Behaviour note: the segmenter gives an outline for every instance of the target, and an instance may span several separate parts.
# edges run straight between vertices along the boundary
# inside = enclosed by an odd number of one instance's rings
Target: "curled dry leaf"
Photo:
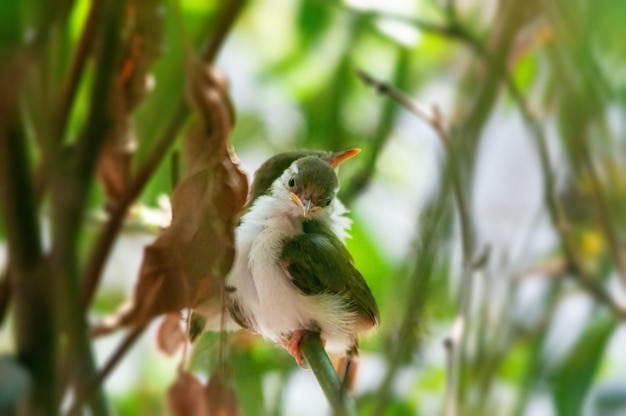
[[[208,416],[209,414],[205,393],[205,388],[197,378],[190,374],[180,371],[177,379],[173,385],[168,389],[167,396],[167,401],[171,414],[175,416]]]
[[[190,100],[198,116],[185,141],[187,161],[186,172],[174,191],[172,201],[172,223],[150,246],[146,247],[132,307],[121,323],[143,323],[163,313],[172,313],[195,306],[221,294],[224,280],[234,260],[234,231],[247,194],[247,180],[228,148],[228,140],[233,124],[233,114],[225,88],[213,70],[196,63],[192,67]],[[145,296],[156,291],[156,296]]]
[[[206,400],[209,416],[237,416],[241,414],[237,397],[235,392],[228,382],[222,376],[220,371],[215,371],[205,388]]]
[[[180,314],[176,313],[169,313],[171,314],[166,314],[163,320],[160,324],[157,334],[157,346],[165,354],[170,356],[175,354],[186,341],[187,337],[183,329]]]
[[[125,44],[115,86],[112,92],[114,105],[113,112],[115,121],[112,129],[109,133],[98,163],[98,176],[103,185],[109,205],[113,205],[124,195],[130,183],[132,157],[135,152],[137,145],[131,122],[131,113],[145,97],[150,88],[151,80],[150,67],[161,54],[163,39],[163,7],[162,0],[130,0],[126,6],[125,15],[124,40]]]

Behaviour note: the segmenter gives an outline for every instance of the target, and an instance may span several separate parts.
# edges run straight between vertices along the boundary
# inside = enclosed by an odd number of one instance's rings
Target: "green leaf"
[[[22,6],[20,2],[9,1],[3,3],[0,13],[0,57],[3,57],[20,44],[22,39]]]
[[[332,19],[331,13],[328,7],[316,1],[303,1],[298,11],[297,22],[299,33],[303,43],[302,48],[306,49],[318,41],[320,37],[324,34]]]
[[[587,393],[592,384],[595,375],[603,356],[606,345],[617,324],[614,318],[606,317],[599,317],[591,322],[569,354],[557,368],[552,377],[552,381],[554,386],[553,395],[557,410],[559,415],[576,415],[580,414]]]

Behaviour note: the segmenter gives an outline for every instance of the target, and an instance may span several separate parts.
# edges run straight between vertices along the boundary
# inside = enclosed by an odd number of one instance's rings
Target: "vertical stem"
[[[447,202],[449,198],[449,186],[444,186],[433,200],[425,209],[418,224],[423,224],[419,228],[419,251],[415,256],[415,263],[409,278],[409,287],[400,293],[406,297],[401,303],[406,306],[404,314],[394,338],[389,342],[390,348],[388,355],[389,366],[386,374],[377,393],[377,398],[372,415],[384,414],[392,395],[393,383],[403,363],[410,359],[411,354],[420,340],[414,335],[419,332],[419,325],[429,288],[430,282],[434,275],[437,261],[438,235],[443,225],[448,221],[450,214],[447,208]]]
[[[51,260],[54,272],[54,285],[60,322],[67,337],[68,354],[71,359],[67,361],[72,365],[71,371],[77,395],[81,395],[95,375],[95,364],[86,317],[80,303],[80,294],[78,246],[88,196],[93,179],[96,163],[106,136],[110,133],[113,122],[113,106],[111,95],[116,80],[121,42],[122,17],[125,1],[110,0],[102,5],[103,9],[101,30],[98,37],[99,43],[96,69],[86,125],[69,160],[64,154],[61,146],[55,147],[51,160],[52,219],[53,229]],[[103,394],[100,389],[91,399],[91,412],[95,415],[105,415],[109,413]]]
[[[32,397],[25,412],[35,414],[53,414],[55,410],[55,353],[56,349],[54,316],[52,302],[40,238],[41,231],[36,212],[31,174],[26,148],[26,138],[17,112],[17,98],[9,96],[3,98],[11,103],[6,107],[0,104],[7,119],[0,121],[0,199],[6,227],[9,256],[9,284],[12,290],[15,307],[17,353],[18,359],[28,370],[33,384]],[[2,78],[16,80],[2,72]],[[2,121],[8,121],[6,125],[2,125]]]
[[[62,87],[56,122],[57,122],[57,131],[53,138],[58,143],[62,143],[64,134],[71,114],[71,108],[74,103],[75,99],[86,62],[93,48],[95,38],[97,33],[98,19],[102,17],[101,12],[103,2],[95,0],[91,2],[90,9],[73,56],[69,71],[66,79]]]

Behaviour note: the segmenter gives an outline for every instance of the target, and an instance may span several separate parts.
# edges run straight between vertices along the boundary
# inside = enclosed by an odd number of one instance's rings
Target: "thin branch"
[[[189,108],[184,99],[177,104],[173,115],[148,157],[133,179],[125,194],[111,212],[109,220],[103,229],[91,251],[85,271],[85,279],[82,290],[82,304],[85,309],[90,305],[100,282],[104,266],[108,258],[110,251],[122,225],[127,211],[130,206],[137,198],[177,137],[180,129],[189,115]],[[203,49],[202,56],[205,62],[213,62],[227,35],[246,2],[242,0],[232,0],[225,5],[220,18],[211,38]]]
[[[342,384],[329,358],[324,349],[319,333],[307,333],[301,341],[299,346],[301,354],[315,375],[335,415],[345,415],[349,416],[356,415],[356,410],[354,402],[349,395],[343,394]]]
[[[626,319],[626,310],[618,305],[615,301],[597,281],[583,267],[576,252],[574,239],[568,229],[568,221],[557,197],[553,172],[550,163],[550,159],[545,134],[539,123],[532,114],[525,99],[505,65],[500,64],[494,54],[489,51],[478,38],[472,35],[459,21],[455,20],[444,26],[429,24],[421,24],[424,22],[412,21],[415,25],[421,29],[459,40],[469,46],[490,68],[494,68],[494,75],[500,78],[504,82],[519,108],[525,123],[528,127],[537,145],[544,179],[544,196],[553,226],[559,235],[562,250],[566,257],[573,278],[595,299],[606,306],[620,319]],[[620,253],[616,253],[615,249],[617,245],[613,243],[611,248],[614,259],[618,263],[622,257]],[[617,266],[623,276],[625,267],[623,259]],[[445,28],[454,28],[454,30],[442,30]]]
[[[505,65],[500,64],[498,59],[483,44],[478,38],[473,35],[456,19],[445,25],[433,24],[405,19],[423,30],[461,41],[470,47],[490,68],[494,68],[494,75],[502,79],[516,102],[524,120],[537,144],[544,181],[544,196],[553,225],[559,236],[562,249],[566,257],[573,278],[594,298],[601,303],[606,305],[619,319],[626,319],[626,310],[618,305],[615,301],[597,281],[584,268],[578,259],[573,238],[568,230],[568,221],[557,197],[553,172],[551,166],[546,137],[539,123],[532,114],[525,99]],[[618,262],[621,257],[621,252],[617,255],[613,250],[613,256]],[[623,270],[626,265],[618,265],[618,270]]]
[[[448,354],[448,393],[446,403],[446,415],[457,415],[456,402],[456,396],[458,389],[458,359],[465,332],[465,323],[469,311],[472,288],[472,267],[475,250],[474,234],[470,219],[469,210],[466,203],[457,166],[458,162],[455,149],[444,126],[441,113],[437,106],[433,106],[430,111],[416,103],[403,93],[388,84],[377,80],[363,71],[359,71],[359,75],[368,85],[373,87],[380,93],[388,96],[433,128],[440,138],[447,151],[448,157],[447,165],[452,187],[452,191],[456,201],[460,224],[462,241],[463,261],[462,282],[459,291],[458,311],[450,334],[445,343]]]
[[[361,69],[357,69],[356,73],[367,85],[375,89],[379,94],[388,96],[415,115],[419,118],[425,121],[432,126],[434,122],[434,116],[432,112],[414,102],[405,95],[386,83],[379,81]]]
[[[559,237],[561,248],[565,256],[568,268],[571,272],[570,277],[583,287],[594,299],[608,307],[619,320],[626,320],[626,309],[620,306],[616,302],[594,276],[590,274],[580,261],[580,257],[577,252],[574,237],[570,232],[569,222],[557,196],[554,174],[551,165],[546,136],[538,121],[532,114],[524,97],[508,71],[504,70],[500,75],[504,80],[511,95],[517,103],[524,121],[536,143],[544,180],[544,199],[546,203],[552,224]]]
[[[340,197],[343,202],[348,205],[361,193],[368,187],[374,175],[376,165],[379,158],[382,153],[387,142],[391,136],[395,117],[397,113],[397,108],[390,101],[383,106],[380,120],[374,134],[373,142],[369,149],[368,155],[365,162],[356,174],[352,177],[345,190],[340,191]],[[407,78],[409,56],[407,50],[399,49],[398,55],[393,76],[396,83],[403,84]]]
[[[470,47],[491,68],[495,69],[494,74],[504,81],[510,93],[518,105],[525,123],[529,128],[535,140],[539,153],[544,180],[544,196],[553,225],[559,235],[562,249],[565,254],[573,278],[595,299],[606,306],[620,319],[626,319],[626,310],[618,305],[606,291],[584,268],[578,259],[573,238],[568,230],[568,221],[556,195],[554,180],[554,175],[551,168],[545,135],[537,120],[532,115],[522,94],[505,66],[498,63],[496,58],[483,44],[478,38],[473,35],[456,19],[444,25],[405,18],[401,16],[388,16],[406,21],[425,31],[461,41]],[[622,258],[621,252],[615,251],[619,244],[612,243],[609,235],[609,241],[614,259],[618,263]],[[617,265],[620,275],[624,276],[625,263],[623,259]],[[414,108],[409,110],[420,117],[419,113],[428,116],[428,112],[421,111]]]

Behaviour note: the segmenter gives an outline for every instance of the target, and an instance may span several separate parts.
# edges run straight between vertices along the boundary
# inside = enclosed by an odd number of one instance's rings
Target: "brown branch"
[[[99,285],[103,270],[114,242],[121,228],[127,211],[130,206],[137,198],[173,143],[189,114],[189,108],[185,101],[181,98],[172,117],[146,160],[133,179],[125,194],[111,211],[109,220],[98,237],[90,253],[88,262],[85,271],[85,279],[82,289],[82,305],[85,310],[91,303]],[[203,49],[202,56],[205,62],[213,62],[220,48],[245,4],[245,0],[232,0],[225,5],[212,36]]]

